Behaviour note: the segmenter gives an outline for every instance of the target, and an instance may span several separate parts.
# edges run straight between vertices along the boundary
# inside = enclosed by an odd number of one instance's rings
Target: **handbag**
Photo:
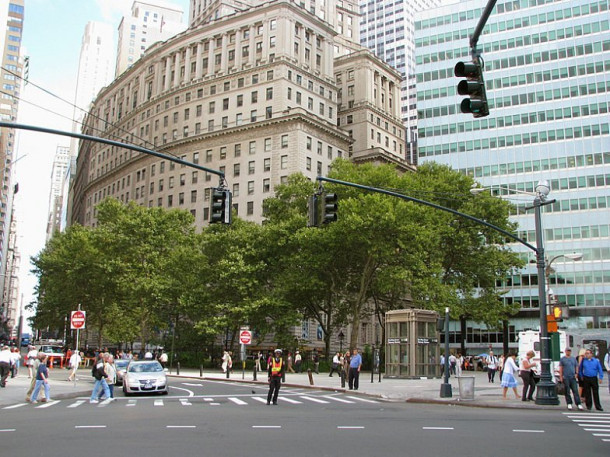
[[[565,383],[563,382],[558,382],[557,385],[557,394],[560,395],[565,395],[566,389]]]

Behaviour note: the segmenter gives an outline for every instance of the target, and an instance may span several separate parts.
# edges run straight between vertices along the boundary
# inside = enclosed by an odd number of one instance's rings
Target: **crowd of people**
[[[583,410],[582,397],[587,410],[591,410],[593,406],[599,411],[603,411],[599,397],[599,385],[604,377],[604,370],[610,375],[610,352],[605,355],[603,363],[593,356],[593,350],[584,348],[579,351],[578,357],[573,357],[571,348],[566,348],[563,357],[559,360],[558,384],[558,390],[565,398],[567,408],[572,410],[574,403],[579,410]],[[540,376],[540,364],[535,360],[535,351],[529,351],[517,362],[517,352],[511,351],[507,355],[495,356],[491,350],[488,355],[478,358],[482,368],[487,372],[489,383],[494,383],[496,373],[500,373],[500,384],[503,390],[503,398],[507,398],[508,389],[512,389],[515,398],[525,402],[534,401],[534,395]],[[449,375],[462,376],[463,369],[468,369],[469,361],[458,352],[456,355],[450,354],[448,359]],[[519,385],[517,378],[522,378],[522,389],[520,395],[517,389]],[[445,358],[443,354],[440,361],[441,371],[445,366]]]

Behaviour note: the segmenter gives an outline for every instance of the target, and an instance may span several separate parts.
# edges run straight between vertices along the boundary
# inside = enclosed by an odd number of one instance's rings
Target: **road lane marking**
[[[295,400],[289,397],[284,396],[280,396],[279,399],[280,401],[289,403],[294,404],[302,404],[302,402]]]
[[[56,400],[54,401],[49,402],[39,405],[40,406],[36,406],[36,408],[47,408],[54,405],[59,403],[61,401],[57,400]]]
[[[79,400],[69,405],[68,404],[67,408],[75,408],[85,403],[85,400]]]
[[[137,402],[137,400],[133,400],[133,398],[131,401],[130,399],[126,405],[126,407],[131,407],[136,406]]]
[[[592,426],[597,427],[610,427],[610,423],[606,421],[587,421],[584,423],[580,423],[576,424],[582,427]]]
[[[586,431],[599,432],[607,432],[608,430],[608,429],[590,428],[585,428],[582,430]]]
[[[602,439],[603,442],[610,442],[610,439]]]
[[[22,407],[28,404],[29,403],[20,403],[18,404],[12,405],[10,406],[4,407],[1,409],[13,409],[17,408]]]
[[[513,429],[512,431],[516,433],[543,433],[546,431],[542,430],[527,430]]]
[[[452,427],[422,427],[423,430],[454,430],[454,428]]]
[[[299,398],[314,402],[316,403],[327,404],[330,402],[323,400],[317,398],[304,395],[301,396],[299,396]]]
[[[253,397],[251,398],[262,403],[267,403],[266,399],[261,397]]]
[[[352,404],[356,403],[354,401],[346,400],[345,399],[330,395],[324,395],[323,397],[331,400],[343,403]]]
[[[105,428],[108,426],[104,425],[77,425],[76,424],[75,429],[98,429]]]
[[[228,401],[229,400],[234,403],[238,405],[247,405],[248,403],[238,398],[234,397],[228,397]]]
[[[257,429],[280,429],[283,427],[279,425],[253,425],[252,428]]]
[[[362,426],[337,426],[337,429],[363,429],[366,427]]]
[[[184,383],[183,381],[182,385],[188,386],[199,387],[203,387],[203,384],[199,383]]]
[[[105,407],[113,401],[114,401],[113,398],[108,398],[99,403],[98,407]]]
[[[154,406],[164,406],[164,401],[159,399],[154,401]]]
[[[171,429],[193,429],[197,427],[194,425],[167,425],[166,428]]]
[[[189,397],[194,397],[195,395],[196,394],[192,391],[188,389],[180,388],[181,387],[168,386],[173,389],[180,390],[187,392]]]
[[[191,405],[193,404],[186,399],[180,399],[180,402],[182,406],[193,406]]]
[[[606,437],[610,437],[610,434],[600,433],[593,433],[593,436]]]
[[[208,404],[212,405],[210,406],[220,406],[220,403],[215,403],[213,402]]]
[[[0,429],[0,432],[12,432],[16,431],[16,429]]]
[[[203,401],[210,402],[214,400],[215,399],[207,397],[202,399],[205,400]]]
[[[363,402],[370,403],[379,403],[378,401],[367,399],[355,396],[346,396],[346,398],[348,398],[356,400]]]
[[[594,413],[591,412],[587,413],[564,413],[562,414],[566,415],[571,418],[584,417],[606,417],[610,418],[610,413]]]

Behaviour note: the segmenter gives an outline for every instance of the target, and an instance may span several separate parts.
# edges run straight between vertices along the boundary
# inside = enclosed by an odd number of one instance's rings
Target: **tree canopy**
[[[331,333],[351,324],[351,346],[357,346],[362,319],[375,315],[381,323],[386,310],[413,307],[441,311],[448,305],[454,318],[468,318],[494,326],[516,311],[504,306],[495,284],[521,264],[517,256],[506,247],[503,234],[467,219],[406,200],[361,189],[325,183],[323,190],[339,194],[339,220],[319,228],[307,227],[307,200],[319,187],[299,173],[275,188],[275,196],[264,201],[265,222],[260,225],[234,218],[231,226],[213,225],[196,232],[192,215],[185,211],[141,207],[133,203],[125,205],[109,197],[97,206],[98,224],[92,228],[73,226],[62,233],[57,233],[32,261],[39,280],[34,327],[63,328],[65,317],[80,303],[88,313],[88,325],[94,325],[104,339],[115,342],[150,341],[182,324],[196,344],[211,344],[221,336],[236,335],[240,325],[249,324],[259,339],[273,332],[278,343],[289,347],[297,344],[287,330],[304,319],[313,318],[321,325],[328,353]],[[516,228],[508,220],[509,204],[501,199],[469,193],[473,179],[434,163],[422,165],[416,173],[400,174],[389,165],[359,165],[337,159],[330,174],[332,178],[388,190],[427,201],[483,219],[509,232]]]

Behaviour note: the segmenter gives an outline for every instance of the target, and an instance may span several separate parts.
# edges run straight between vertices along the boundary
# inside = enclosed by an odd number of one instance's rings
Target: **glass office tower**
[[[457,62],[471,60],[469,39],[486,5],[487,0],[471,0],[420,12],[415,23],[417,77],[418,147],[419,163],[434,161],[447,164],[473,177],[484,186],[501,186],[518,191],[533,192],[539,180],[548,180],[555,203],[544,208],[542,219],[550,287],[557,301],[569,306],[570,316],[560,327],[610,335],[610,183],[610,41],[608,0],[526,0],[498,1],[477,44],[485,63],[484,75],[490,109],[489,117],[477,118],[460,112],[460,102],[464,97],[457,94],[454,67]],[[509,340],[514,344],[516,333],[528,329],[538,329],[538,294],[535,262],[529,264],[498,287],[506,290],[505,301],[520,303],[521,311],[510,323]],[[533,213],[525,209],[534,198],[495,188],[495,193],[512,199],[519,206],[512,216],[519,225],[519,236],[535,245]],[[468,323],[468,344],[472,347],[501,346],[499,335],[479,324]],[[530,263],[536,256],[525,247],[515,243],[514,248]]]

